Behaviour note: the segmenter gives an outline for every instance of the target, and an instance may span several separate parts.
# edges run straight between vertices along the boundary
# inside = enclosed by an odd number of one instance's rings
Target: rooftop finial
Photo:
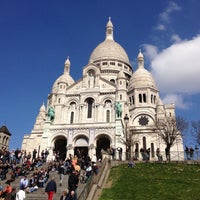
[[[139,49],[138,60],[138,68],[144,68],[144,57],[141,51],[141,49]]]
[[[65,65],[64,72],[68,72],[69,74],[70,70],[70,63],[69,56],[67,56],[67,58],[65,62]]]
[[[113,25],[111,21],[111,17],[109,17],[109,20],[106,27],[106,40],[109,39],[109,40],[113,40]]]

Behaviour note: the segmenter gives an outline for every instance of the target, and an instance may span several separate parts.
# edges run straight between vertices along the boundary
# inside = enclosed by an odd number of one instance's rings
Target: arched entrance
[[[54,150],[53,148],[54,153],[58,154],[59,156],[59,160],[65,160],[66,156],[66,154],[67,148],[66,150],[67,141],[65,137],[63,136],[60,136],[56,137],[56,139],[54,143]]]
[[[107,136],[103,135],[105,136],[101,136],[97,141],[96,150],[96,154],[97,160],[102,159],[101,150],[103,149],[104,151],[108,151],[109,148],[110,150],[110,140]]]
[[[83,156],[87,156],[88,154],[88,139],[84,136],[80,136],[82,137],[78,137],[75,143],[74,151],[74,155],[78,156],[79,158]]]

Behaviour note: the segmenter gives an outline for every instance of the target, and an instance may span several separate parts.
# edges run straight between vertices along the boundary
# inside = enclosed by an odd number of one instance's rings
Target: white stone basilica
[[[42,105],[40,109],[33,129],[30,135],[25,135],[23,141],[21,149],[32,153],[33,149],[37,149],[38,153],[45,149],[49,149],[49,159],[52,159],[54,152],[59,152],[61,158],[64,159],[70,154],[75,155],[78,148],[84,155],[88,154],[93,159],[99,159],[102,149],[106,150],[112,147],[116,149],[121,146],[123,159],[125,158],[126,146],[124,141],[127,139],[127,134],[131,135],[133,142],[131,150],[134,156],[135,151],[140,151],[141,148],[146,149],[150,148],[151,159],[157,159],[155,153],[156,149],[160,148],[161,152],[164,152],[166,146],[155,130],[155,120],[167,116],[175,116],[175,109],[174,104],[164,105],[159,96],[159,92],[151,73],[144,68],[144,55],[139,51],[138,58],[138,65],[136,71],[133,71],[127,54],[121,45],[115,42],[113,34],[113,24],[109,18],[106,28],[106,35],[105,40],[96,47],[91,54],[87,65],[83,67],[82,78],[75,82],[70,75],[70,62],[69,58],[65,61],[63,74],[56,80],[48,97],[47,105]],[[183,152],[183,143],[181,137],[171,149],[171,151],[178,151]],[[124,120],[125,115],[129,119],[127,124]],[[118,153],[116,150],[116,157],[118,160]],[[120,105],[118,109],[116,105]]]

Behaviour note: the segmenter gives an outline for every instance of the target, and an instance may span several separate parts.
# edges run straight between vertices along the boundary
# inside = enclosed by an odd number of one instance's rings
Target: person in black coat
[[[71,191],[68,198],[65,200],[78,200],[76,195],[75,191]]]
[[[53,196],[57,191],[57,186],[55,180],[54,182],[54,178],[53,176],[49,182],[48,182],[46,186],[45,191],[48,195],[48,200],[53,200]]]
[[[69,175],[68,182],[68,186],[69,192],[73,191],[77,191],[76,190],[78,186],[79,179],[78,174],[74,169],[73,172]]]

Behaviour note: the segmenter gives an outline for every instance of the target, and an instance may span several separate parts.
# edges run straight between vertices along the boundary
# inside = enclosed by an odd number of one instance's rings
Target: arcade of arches
[[[53,152],[57,154],[59,154],[59,159],[64,160],[66,160],[65,159],[67,155],[67,139],[63,136],[59,136],[55,138],[54,143]],[[74,155],[80,156],[84,156],[88,155],[88,153],[89,147],[87,138],[83,136],[76,139],[74,147]],[[98,138],[96,142],[96,158],[98,159],[102,159],[101,151],[103,150],[106,151],[109,149],[110,149],[110,140],[107,136],[103,135]]]

